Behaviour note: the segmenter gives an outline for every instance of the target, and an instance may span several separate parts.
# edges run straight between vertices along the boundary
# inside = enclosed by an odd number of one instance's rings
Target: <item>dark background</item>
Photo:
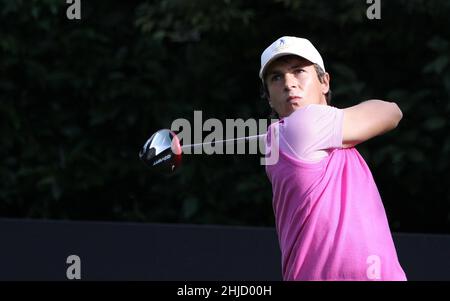
[[[449,153],[450,71],[450,2],[441,0],[381,0],[381,20],[370,20],[365,16],[368,5],[365,0],[243,1],[210,0],[122,1],[81,1],[81,20],[67,20],[65,0],[46,0],[36,1],[2,0],[0,7],[0,156],[2,160],[0,172],[0,217],[24,218],[273,226],[270,185],[258,155],[185,156],[182,168],[170,175],[152,172],[137,158],[141,146],[158,129],[169,128],[173,120],[180,118],[193,120],[193,110],[203,110],[203,119],[267,118],[269,107],[260,97],[259,65],[261,52],[278,37],[288,35],[307,37],[320,50],[331,78],[334,106],[341,108],[372,98],[396,101],[405,115],[397,130],[357,146],[371,168],[384,202],[392,232],[450,233]]]

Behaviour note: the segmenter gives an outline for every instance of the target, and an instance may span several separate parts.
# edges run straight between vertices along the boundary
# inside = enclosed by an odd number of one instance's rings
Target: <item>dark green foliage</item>
[[[370,98],[396,101],[403,110],[404,117],[397,130],[358,146],[376,178],[393,231],[450,232],[450,197],[449,186],[450,128],[448,120],[450,115],[450,4],[440,0],[382,0],[382,20],[367,20],[366,15],[367,1],[319,1],[315,0],[245,1],[210,0],[120,1],[82,1],[82,20],[66,19],[67,4],[61,0],[32,1],[2,0],[0,8],[0,119],[2,167],[0,171],[0,216],[67,219],[229,224],[273,226],[270,185],[257,156],[185,156],[182,168],[171,176],[152,173],[138,159],[139,149],[149,136],[158,129],[169,128],[173,120],[180,118],[193,120],[193,110],[203,110],[203,119],[267,118],[269,107],[259,97],[260,82],[257,76],[261,51],[281,34],[308,37],[320,50],[332,79],[333,104],[338,107],[346,107]]]

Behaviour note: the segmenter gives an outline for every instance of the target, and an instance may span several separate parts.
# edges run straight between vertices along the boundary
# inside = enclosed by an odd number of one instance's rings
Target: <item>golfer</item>
[[[274,133],[275,140],[267,134],[266,149],[277,146],[280,155],[277,163],[265,167],[272,186],[275,221],[282,257],[282,274],[284,280],[347,280],[354,281],[385,280],[394,281],[407,279],[399,262],[383,204],[369,167],[354,146],[358,144],[394,129],[402,118],[402,113],[396,103],[378,100],[369,100],[345,109],[339,109],[330,105],[330,76],[326,71],[321,55],[308,39],[287,36],[278,39],[262,52],[260,76],[267,99],[274,113],[279,117],[279,121],[271,124],[268,131]]]

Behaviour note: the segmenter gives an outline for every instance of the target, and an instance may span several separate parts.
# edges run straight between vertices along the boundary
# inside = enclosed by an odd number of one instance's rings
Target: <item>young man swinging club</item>
[[[330,106],[330,76],[326,71],[321,55],[309,40],[295,37],[281,37],[262,52],[260,75],[269,104],[281,120],[269,126],[268,133],[274,131],[280,158],[276,164],[266,166],[267,175],[272,185],[275,221],[282,257],[282,274],[284,280],[406,280],[405,274],[399,263],[382,200],[368,166],[354,146],[396,128],[403,114],[396,103],[378,100],[369,100],[348,108],[340,109]],[[274,146],[275,141],[267,135],[266,150]]]

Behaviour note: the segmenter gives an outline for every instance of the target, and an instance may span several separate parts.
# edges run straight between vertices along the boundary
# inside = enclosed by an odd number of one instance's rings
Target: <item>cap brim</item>
[[[260,79],[264,81],[263,75],[267,68],[274,60],[283,56],[290,55],[294,55],[305,59],[309,61],[308,59],[301,56],[296,53],[289,51],[287,52],[282,52],[278,53],[275,55],[269,60],[266,63],[261,69],[259,75]]]

